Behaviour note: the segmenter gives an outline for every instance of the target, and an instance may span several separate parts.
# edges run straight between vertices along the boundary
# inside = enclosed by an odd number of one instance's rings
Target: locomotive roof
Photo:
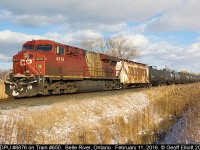
[[[51,43],[52,41],[52,43],[61,45],[66,46],[72,47],[80,49],[85,50],[85,49],[74,46],[65,44],[51,40],[41,39],[37,40],[33,40],[25,42],[24,44],[31,42],[46,42],[44,41]]]
[[[27,41],[27,42],[23,44],[27,44],[31,42],[46,42],[51,43],[54,44],[52,43],[61,45],[65,46],[69,46],[71,45],[62,44],[62,43],[51,40],[41,39],[37,40]],[[73,47],[74,47],[74,46],[73,45]]]
[[[85,51],[93,53],[94,53],[98,54],[95,52],[86,50],[86,49],[81,48],[74,46],[63,44],[52,40],[44,39],[40,39],[36,40],[28,41],[25,43],[23,44],[25,45],[32,42],[38,43],[36,42],[40,43],[39,42],[45,43],[46,42],[51,43],[54,44],[52,43],[56,44],[70,47],[79,49]],[[114,60],[112,61],[117,61],[121,60],[133,63],[142,65],[147,66],[146,64],[141,63],[127,60],[123,59],[120,59],[116,57],[101,53],[97,53],[99,54],[104,58],[105,56],[105,59]]]

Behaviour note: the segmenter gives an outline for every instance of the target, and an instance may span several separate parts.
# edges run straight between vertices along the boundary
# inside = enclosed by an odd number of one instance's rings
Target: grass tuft
[[[0,81],[0,99],[7,98],[8,97],[5,93],[5,86],[3,81]]]

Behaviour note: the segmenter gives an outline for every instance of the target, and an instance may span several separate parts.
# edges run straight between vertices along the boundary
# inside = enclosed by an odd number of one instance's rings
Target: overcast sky
[[[26,41],[34,39],[49,39],[75,46],[79,46],[80,42],[85,39],[100,37],[108,37],[120,34],[127,35],[135,44],[140,50],[141,55],[138,61],[149,65],[158,66],[158,68],[167,67],[181,71],[184,70],[197,73],[200,72],[200,0],[55,0],[0,0],[0,69],[11,68],[12,64],[11,62],[12,56],[21,50],[22,44]]]

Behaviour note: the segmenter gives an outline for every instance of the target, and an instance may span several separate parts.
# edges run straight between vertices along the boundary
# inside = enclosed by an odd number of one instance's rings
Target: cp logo
[[[29,64],[33,63],[32,62],[32,60],[31,59],[27,59],[27,60],[22,59],[21,61],[20,59],[20,64],[21,66],[25,66],[26,63]]]

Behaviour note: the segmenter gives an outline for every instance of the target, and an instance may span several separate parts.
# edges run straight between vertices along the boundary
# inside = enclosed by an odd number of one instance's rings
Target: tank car
[[[150,74],[149,79],[150,77],[150,83],[154,86],[167,84],[170,85],[168,84],[173,84],[174,82],[174,74],[172,72],[165,70],[159,70],[156,68],[152,66],[150,66],[149,69]]]
[[[65,93],[73,93],[83,91],[83,92],[104,90],[111,89],[119,89],[120,85],[120,79],[116,75],[116,64],[119,60],[118,58],[110,56],[104,54],[100,54],[87,51],[76,47],[63,44],[54,41],[46,40],[33,40],[25,43],[21,51],[17,54],[13,56],[13,68],[5,82],[5,93],[10,96],[19,97],[29,97],[37,95],[47,95]]]
[[[180,72],[179,73],[181,77],[181,84],[185,84],[187,80],[186,75]]]
[[[175,76],[174,77],[173,83],[176,84],[181,84],[181,76],[179,72],[174,71],[171,73]]]
[[[199,82],[198,77],[197,75],[191,74],[190,77],[190,83],[192,83]]]

